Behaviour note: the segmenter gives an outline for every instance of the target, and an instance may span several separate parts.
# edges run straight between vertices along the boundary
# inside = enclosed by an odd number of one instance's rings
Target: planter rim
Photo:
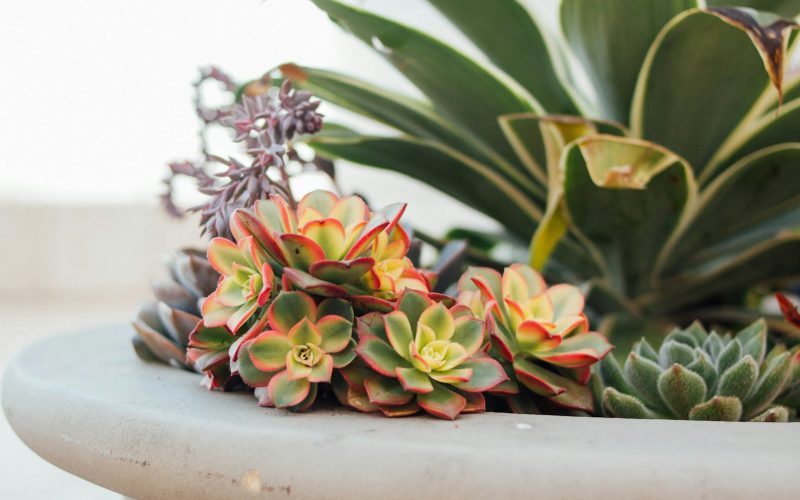
[[[694,497],[743,498],[766,495],[792,497],[800,487],[797,462],[800,457],[800,423],[778,424],[630,420],[502,414],[465,415],[453,422],[422,416],[398,419],[362,414],[342,408],[320,409],[302,415],[258,407],[249,393],[215,393],[199,387],[199,375],[137,360],[129,345],[131,330],[124,324],[50,338],[24,349],[11,360],[3,378],[2,401],[6,416],[19,437],[40,456],[67,471],[125,495],[138,498],[163,497],[223,498],[261,497],[328,498],[466,498],[485,497],[524,498],[533,494],[562,498],[611,497],[615,498]]]

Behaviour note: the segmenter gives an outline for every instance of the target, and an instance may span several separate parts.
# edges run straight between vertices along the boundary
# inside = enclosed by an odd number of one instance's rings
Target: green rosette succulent
[[[728,334],[722,336],[713,331],[709,334],[697,321],[685,330],[676,329],[666,337],[658,352],[644,338],[632,349],[622,368],[614,357],[608,356],[599,366],[600,377],[605,387],[602,394],[604,412],[609,416],[627,418],[656,418],[723,421],[786,421],[791,413],[786,407],[775,404],[777,398],[798,385],[796,357],[780,345],[767,353],[767,327],[764,320],[758,320],[734,335]]]
[[[353,319],[352,305],[341,299],[326,299],[318,304],[306,293],[294,291],[280,293],[273,301],[268,311],[268,330],[254,335],[233,345],[230,352],[234,370],[249,385],[255,388],[260,405],[297,410],[307,409],[316,398],[318,384],[330,382],[334,370],[347,366],[355,357],[355,342],[352,337]]]
[[[470,268],[459,281],[459,303],[466,305],[477,315],[486,318],[497,355],[512,379],[493,391],[507,396],[509,405],[514,412],[538,412],[530,393],[566,409],[594,412],[591,390],[587,386],[591,366],[606,355],[613,347],[603,335],[589,331],[587,319],[583,312],[585,298],[575,286],[562,284],[548,287],[541,275],[526,265],[516,264],[505,269],[502,275],[491,268]]]
[[[337,391],[341,400],[362,411],[380,411],[389,416],[403,416],[416,413],[421,410],[440,418],[453,419],[463,412],[477,412],[486,409],[483,393],[508,379],[499,363],[482,351],[487,342],[482,321],[475,317],[467,306],[458,305],[448,308],[444,303],[435,301],[427,294],[407,289],[399,299],[394,310],[385,314],[371,313],[359,318],[357,324],[359,343],[356,350],[362,362],[342,371],[343,378],[350,387],[349,391]]]
[[[363,200],[356,196],[340,198],[328,191],[318,190],[305,195],[293,209],[283,197],[276,195],[256,203],[253,210],[238,209],[231,218],[231,230],[237,240],[253,237],[281,270],[284,287],[301,290],[313,295],[327,297],[348,297],[353,303],[366,309],[391,310],[392,302],[402,290],[409,288],[428,292],[431,287],[426,275],[415,268],[407,256],[410,246],[410,238],[398,223],[406,204],[394,204],[373,213]]]

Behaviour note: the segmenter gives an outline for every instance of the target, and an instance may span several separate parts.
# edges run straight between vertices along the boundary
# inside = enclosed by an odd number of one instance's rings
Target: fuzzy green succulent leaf
[[[784,353],[772,359],[765,367],[757,385],[743,402],[744,418],[749,419],[765,409],[783,390],[787,382],[791,376],[791,362],[789,353]]]
[[[633,387],[637,390],[641,400],[649,406],[658,410],[663,413],[667,412],[658,389],[658,381],[662,371],[661,367],[657,363],[631,352],[626,361],[624,367],[624,371],[627,378]]]
[[[780,406],[776,406],[766,410],[750,419],[751,422],[787,422],[789,418],[789,411],[786,407]]]
[[[662,366],[670,366],[674,364],[687,365],[691,364],[695,359],[695,354],[693,348],[674,340],[668,340],[664,342],[659,350],[659,364]]]
[[[720,396],[728,396],[735,397],[740,400],[744,400],[748,395],[757,382],[759,371],[758,365],[750,355],[746,355],[736,363],[721,374],[716,392]]]
[[[697,358],[686,366],[688,369],[700,375],[704,380],[709,391],[716,386],[718,376],[718,372],[706,353],[702,351],[696,351]]]
[[[591,0],[566,0],[561,3],[561,24],[567,42],[586,70],[598,95],[596,101],[600,104],[600,116],[619,121],[627,120],[638,75],[649,47],[664,25],[674,16],[684,10],[699,6],[697,0],[616,0],[601,3]]]
[[[706,421],[728,421],[737,422],[741,419],[742,411],[741,401],[735,397],[715,396],[709,400],[693,407],[689,413],[689,420]]]
[[[612,387],[608,387],[603,391],[602,400],[604,409],[613,416],[619,418],[635,418],[639,419],[650,418],[658,418],[654,413],[649,410],[640,400],[635,397],[628,394],[621,393]]]
[[[717,359],[717,369],[719,373],[723,373],[737,362],[742,356],[742,343],[737,339],[735,338],[730,341],[720,353]]]
[[[688,418],[690,410],[696,405],[704,401],[707,393],[705,382],[701,376],[678,364],[674,365],[659,375],[657,386],[662,399],[676,417],[683,419]]]
[[[645,338],[642,338],[634,347],[634,352],[639,355],[656,363],[660,362],[659,361],[659,354]]]

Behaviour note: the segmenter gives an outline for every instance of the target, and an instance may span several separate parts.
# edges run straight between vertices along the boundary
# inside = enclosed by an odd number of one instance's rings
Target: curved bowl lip
[[[800,487],[796,466],[800,444],[800,425],[612,419],[491,413],[463,416],[452,422],[421,416],[396,420],[337,408],[318,409],[302,415],[258,407],[251,394],[210,392],[200,387],[198,374],[137,360],[130,346],[131,329],[123,324],[48,338],[25,349],[12,358],[3,377],[2,404],[12,428],[31,449],[56,466],[97,484],[131,497],[240,498],[244,496],[275,496],[341,498],[387,498],[528,497],[532,490],[545,497],[611,496],[618,498],[701,496],[736,498],[768,494],[791,497]]]

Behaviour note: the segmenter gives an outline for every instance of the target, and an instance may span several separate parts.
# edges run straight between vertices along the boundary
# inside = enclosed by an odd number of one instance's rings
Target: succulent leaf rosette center
[[[257,386],[266,388],[261,395],[261,405],[285,408],[310,405],[316,394],[316,384],[330,382],[334,370],[347,366],[355,357],[355,342],[352,338],[353,312],[349,303],[341,299],[326,299],[317,305],[312,297],[302,292],[287,292],[283,291],[274,299],[268,313],[270,329],[244,342],[240,348],[239,357],[245,357],[239,364],[251,368],[252,378],[258,379]]]
[[[390,416],[399,416],[414,413],[421,409],[436,416],[452,419],[463,411],[480,411],[486,406],[481,393],[508,379],[502,367],[482,351],[486,339],[483,323],[465,306],[448,307],[440,302],[434,302],[427,294],[407,289],[399,299],[394,311],[385,314],[371,313],[359,319],[358,326],[360,340],[357,352],[369,368],[368,374],[356,374],[357,368],[345,369],[343,373],[353,393],[366,393],[369,404]]]

